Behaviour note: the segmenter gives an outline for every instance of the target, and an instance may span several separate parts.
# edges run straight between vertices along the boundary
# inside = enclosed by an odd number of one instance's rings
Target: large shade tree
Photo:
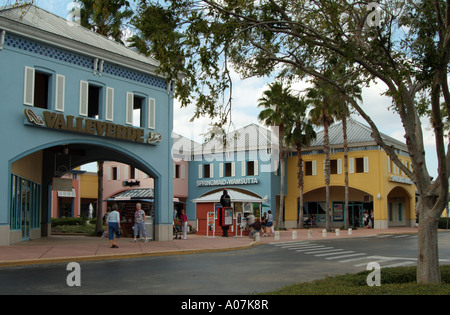
[[[184,106],[194,102],[198,113],[213,114],[226,107],[218,102],[231,86],[229,73],[231,66],[244,77],[280,74],[290,79],[320,78],[342,90],[348,103],[365,119],[372,129],[372,136],[400,169],[415,183],[420,199],[418,208],[419,226],[417,279],[419,283],[440,283],[437,236],[437,221],[448,200],[448,159],[444,140],[448,139],[444,125],[448,120],[450,101],[448,78],[450,51],[450,2],[446,0],[381,0],[375,3],[371,0],[332,0],[326,1],[304,0],[179,0],[162,2],[141,1],[133,23],[140,31],[134,41],[162,62],[160,70],[176,80],[176,94]],[[392,107],[400,117],[405,133],[406,142],[414,171],[402,164],[391,147],[385,144],[376,125],[359,104],[342,89],[341,79],[328,76],[321,70],[331,56],[340,56],[346,60],[348,71],[358,75],[365,84],[376,81],[384,83],[387,95],[392,98]],[[437,177],[433,181],[427,168],[421,118],[425,115],[429,116],[435,137],[436,155],[439,164]]]

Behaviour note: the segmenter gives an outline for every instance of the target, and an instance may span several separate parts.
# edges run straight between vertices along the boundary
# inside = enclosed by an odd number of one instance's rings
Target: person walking
[[[273,235],[274,233],[273,218],[273,214],[272,216],[270,209],[268,212],[268,214],[266,220],[266,228],[270,228],[270,231]],[[271,236],[270,233],[269,236]]]
[[[115,203],[112,207],[112,211],[109,214],[107,218],[107,223],[109,236],[108,237],[110,241],[111,248],[118,248],[117,242],[120,237],[120,215],[118,211],[118,207]]]
[[[131,242],[135,243],[137,240],[137,236],[140,232],[140,236],[145,238],[145,242],[149,241],[148,240],[145,229],[145,221],[146,217],[145,212],[140,208],[142,207],[141,203],[137,203],[136,205],[135,218],[135,224],[133,228],[134,232],[134,240]]]
[[[183,234],[183,239],[187,239],[187,230],[188,218],[186,214],[184,209],[183,209],[180,216],[182,228]]]

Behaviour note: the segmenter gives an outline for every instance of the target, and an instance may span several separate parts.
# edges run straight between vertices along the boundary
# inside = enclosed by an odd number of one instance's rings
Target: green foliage
[[[441,217],[438,224],[438,228],[441,229],[446,229],[450,228],[450,218],[442,217]]]
[[[440,285],[417,285],[416,278],[417,267],[409,267],[387,268],[381,269],[381,286],[375,286],[371,287],[367,285],[367,277],[371,271],[358,272],[360,273],[332,276],[328,276],[324,279],[287,286],[275,291],[263,294],[286,295],[379,295],[383,294],[388,295],[446,295],[450,294],[450,266],[440,266],[442,279]]]
[[[82,226],[86,225],[87,218],[85,217],[80,217],[76,218],[70,217],[66,217],[68,218],[52,218],[51,221],[51,226],[54,227],[60,226],[63,225]]]
[[[98,33],[107,37],[110,37],[119,43],[123,43],[122,38],[122,27],[125,21],[131,18],[133,12],[130,7],[130,3],[125,0],[77,0],[77,2],[81,4],[80,16],[81,20],[81,25]]]

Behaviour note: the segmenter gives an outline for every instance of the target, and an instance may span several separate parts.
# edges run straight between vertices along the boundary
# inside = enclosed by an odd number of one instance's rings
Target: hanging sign
[[[144,129],[121,125],[90,118],[79,117],[46,111],[42,111],[43,117],[38,116],[31,108],[27,108],[23,111],[27,119],[28,123],[46,128],[55,129],[104,137],[130,141],[141,143],[154,144],[162,141],[162,137],[161,133],[154,132],[150,132],[146,135]]]

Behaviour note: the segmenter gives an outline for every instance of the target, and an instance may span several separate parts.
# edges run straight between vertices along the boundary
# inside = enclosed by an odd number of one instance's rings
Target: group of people
[[[115,203],[112,207],[112,211],[105,214],[105,219],[107,227],[107,234],[110,241],[111,248],[118,248],[117,244],[121,234],[121,225],[120,214],[118,211],[118,207]],[[146,217],[145,212],[141,209],[142,205],[139,203],[136,204],[135,219],[135,224],[133,227],[133,232],[134,238],[131,242],[137,242],[137,235],[141,235],[146,243],[148,240],[145,229],[145,223]]]
[[[363,223],[365,228],[373,228],[374,226],[374,219],[373,210],[370,211],[370,214],[368,210],[366,210],[363,215]]]
[[[262,230],[263,232],[263,236],[271,236],[271,234],[274,234],[273,217],[270,210],[269,209],[268,213],[264,213],[263,217],[260,219],[261,218],[256,218],[252,215],[251,214],[248,218],[248,225],[251,229],[250,236],[254,235],[256,233],[261,233]],[[270,231],[269,233],[267,232]]]

